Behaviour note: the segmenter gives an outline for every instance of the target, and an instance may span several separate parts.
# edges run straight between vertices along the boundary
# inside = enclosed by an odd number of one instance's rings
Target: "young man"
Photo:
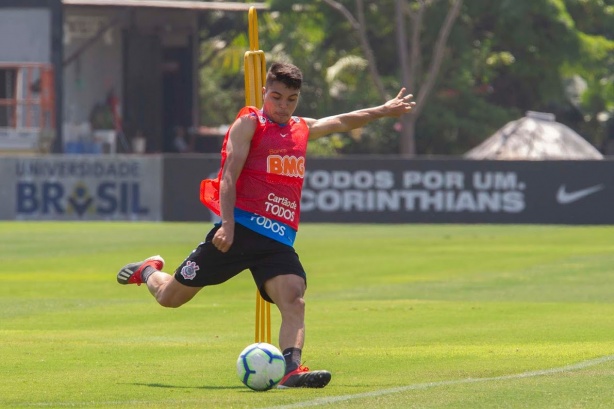
[[[305,307],[306,274],[293,247],[300,217],[300,201],[304,175],[307,141],[333,133],[350,131],[382,117],[397,117],[410,111],[414,104],[403,88],[396,97],[382,105],[320,119],[302,118],[293,115],[299,101],[303,75],[295,65],[284,63],[273,63],[269,69],[263,91],[263,108],[246,107],[241,110],[225,137],[222,149],[221,169],[216,179],[204,180],[201,186],[201,201],[221,218],[207,236],[175,271],[174,276],[163,272],[164,261],[159,255],[124,266],[116,277],[120,284],[140,284],[144,282],[159,304],[165,307],[179,307],[194,297],[203,287],[222,283],[249,268],[263,298],[277,306],[281,314],[279,344],[287,363],[286,375],[279,384],[279,388],[300,387],[322,388],[332,379],[329,371],[311,371],[300,364],[305,335],[304,315]]]

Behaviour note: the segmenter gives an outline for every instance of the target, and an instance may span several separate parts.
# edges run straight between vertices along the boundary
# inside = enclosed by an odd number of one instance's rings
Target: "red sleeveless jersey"
[[[285,125],[276,124],[265,117],[261,111],[254,107],[245,107],[237,114],[237,119],[246,115],[254,115],[257,119],[257,126],[252,139],[249,153],[237,183],[236,207],[284,223],[298,231],[300,215],[300,201],[305,171],[305,157],[309,133],[309,128],[302,118],[294,117]],[[200,201],[216,214],[220,216],[219,190],[222,170],[227,157],[226,147],[230,130],[225,135],[222,147],[221,168],[216,178],[203,180],[200,189]]]

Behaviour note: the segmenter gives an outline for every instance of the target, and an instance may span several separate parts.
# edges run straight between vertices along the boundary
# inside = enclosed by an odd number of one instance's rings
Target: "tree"
[[[402,0],[395,0],[397,12],[397,25],[399,54],[406,57],[401,57],[401,66],[403,83],[408,84],[410,92],[417,92],[416,108],[402,120],[402,132],[400,148],[400,154],[415,155],[415,130],[416,122],[433,90],[436,79],[439,74],[444,56],[446,46],[452,27],[460,12],[463,0],[453,0],[443,23],[440,28],[437,40],[434,45],[432,57],[422,86],[417,90],[416,81],[419,76],[420,64],[423,60],[421,44],[421,29],[424,17],[424,9],[436,1],[434,0],[419,0],[414,10]],[[411,61],[406,58],[407,47],[403,39],[406,34],[404,19],[405,13],[410,17],[412,25],[410,47]]]
[[[446,43],[452,27],[459,14],[463,0],[452,0],[449,10],[439,32],[438,37],[433,49],[428,69],[423,71],[420,66],[423,60],[421,38],[425,9],[438,0],[418,0],[412,3],[406,0],[395,0],[395,18],[397,37],[397,46],[401,70],[401,83],[407,88],[409,92],[415,95],[417,104],[413,111],[401,118],[401,130],[399,153],[403,155],[415,155],[415,126],[425,104],[433,89],[445,52]],[[322,0],[328,5],[339,12],[349,21],[359,37],[362,50],[369,63],[369,69],[382,100],[390,97],[383,86],[383,82],[378,71],[375,57],[367,39],[364,6],[363,0],[355,0],[356,17],[340,2],[333,0]],[[408,35],[406,17],[410,20],[411,25],[410,42],[406,41]],[[421,76],[421,72],[426,72],[421,87],[417,87],[417,78]]]
[[[587,117],[592,122],[600,111],[607,110],[608,90],[612,90],[612,59],[614,43],[602,34],[607,33],[612,36],[614,10],[602,1],[560,0],[542,0],[530,2],[493,2],[486,0],[475,0],[467,4],[467,13],[460,28],[466,33],[466,39],[475,42],[480,67],[474,78],[479,74],[492,89],[485,99],[492,105],[512,111],[540,110],[554,113],[558,121],[563,122],[583,135],[588,140],[599,146],[600,142],[595,128],[587,127]]]
[[[419,106],[399,122],[387,119],[370,124],[361,132],[336,135],[313,146],[318,154],[355,153],[442,155],[460,155],[475,146],[507,122],[531,110],[551,112],[596,145],[607,138],[604,122],[614,116],[614,8],[604,0],[535,0],[531,1],[453,0],[324,0],[312,1],[270,0],[271,10],[259,14],[261,48],[266,51],[267,61],[284,60],[296,63],[305,73],[304,91],[297,115],[320,117],[382,102],[404,85],[414,94]],[[202,70],[208,78],[220,78],[207,83],[212,108],[242,103],[242,64],[233,64],[247,48],[245,35],[247,27],[246,18],[226,22],[207,46],[207,59]],[[575,89],[577,96],[570,95],[568,89]]]
[[[601,0],[593,1],[567,0],[565,3],[570,17],[573,21],[573,27],[580,40],[580,58],[576,61],[571,61],[564,67],[568,96],[572,101],[573,106],[578,112],[582,122],[577,128],[580,133],[585,135],[595,146],[604,148],[614,141],[614,3]],[[608,151],[611,156],[614,152]]]
[[[248,47],[246,17],[236,13],[203,13],[201,22],[199,64],[200,88],[199,88],[201,119],[207,125],[220,125],[229,124],[234,120],[234,116],[245,100],[242,70],[243,70],[243,56]]]

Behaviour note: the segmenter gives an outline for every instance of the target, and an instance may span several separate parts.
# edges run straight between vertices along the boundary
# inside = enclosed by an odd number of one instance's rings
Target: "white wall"
[[[22,9],[2,8],[0,12],[0,62],[18,62],[51,63],[51,43],[50,38],[51,28],[51,15],[50,10],[41,8],[31,9]]]
[[[116,26],[109,29],[107,33],[91,44],[74,60],[64,68],[64,123],[80,123],[88,121],[91,112],[96,103],[105,101],[108,93],[112,88],[121,102],[122,95],[122,43],[121,26]],[[102,27],[112,21],[118,12],[114,11],[91,9],[65,9],[64,24],[64,60],[68,59],[77,51]]]
[[[133,23],[139,31],[146,33],[155,33],[161,36],[163,46],[171,46],[186,45],[189,34],[196,32],[197,23],[195,13],[173,10],[146,10],[135,10],[134,19],[123,18],[96,41],[88,46],[79,57],[64,68],[64,123],[79,124],[88,121],[92,109],[96,103],[104,101],[110,89],[113,89],[119,100],[123,101],[123,30]],[[64,60],[68,59],[100,29],[122,15],[124,9],[110,8],[69,7],[64,9]]]

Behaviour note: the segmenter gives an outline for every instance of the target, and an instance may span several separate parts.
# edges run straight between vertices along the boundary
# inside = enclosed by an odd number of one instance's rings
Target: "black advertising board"
[[[302,202],[302,222],[404,223],[532,223],[555,224],[612,224],[614,220],[614,161],[500,161],[393,159],[348,158],[344,159],[311,159],[307,164]]]

